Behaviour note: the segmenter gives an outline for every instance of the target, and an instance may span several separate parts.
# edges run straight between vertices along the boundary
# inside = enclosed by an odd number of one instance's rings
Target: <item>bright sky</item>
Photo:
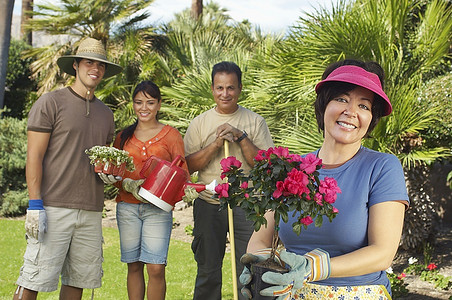
[[[278,32],[285,31],[289,26],[294,24],[301,15],[305,12],[313,12],[315,8],[324,7],[330,8],[332,0],[213,0],[222,8],[226,8],[230,16],[236,21],[241,21],[247,18],[253,25],[259,25],[264,32]],[[151,6],[150,10],[151,14],[151,18],[158,20],[161,22],[169,21],[175,13],[179,12],[186,8],[191,7],[191,0],[155,0]],[[203,0],[204,6],[209,1]]]
[[[315,8],[324,7],[330,8],[332,2],[335,3],[338,1],[328,0],[214,0],[222,8],[226,8],[230,16],[236,21],[240,21],[247,19],[254,25],[259,25],[264,32],[273,32],[277,33],[286,31],[290,25],[294,25],[298,18],[305,12],[313,12]],[[172,19],[175,14],[187,8],[191,7],[191,0],[156,0],[151,4],[150,11],[153,24],[163,23]],[[14,15],[20,15],[21,1],[15,0]],[[203,0],[204,5],[211,0]]]

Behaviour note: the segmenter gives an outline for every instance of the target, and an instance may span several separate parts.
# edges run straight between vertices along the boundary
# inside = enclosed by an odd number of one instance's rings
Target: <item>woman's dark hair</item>
[[[324,131],[324,113],[329,102],[335,98],[356,88],[357,85],[349,83],[332,81],[330,82],[325,82],[319,90],[314,104],[317,123],[319,131]],[[322,80],[326,79],[330,73],[339,67],[346,65],[352,65],[357,66],[367,71],[375,74],[378,76],[383,90],[384,88],[384,72],[381,66],[375,62],[366,62],[350,59],[334,62],[326,68],[322,76]],[[385,100],[378,95],[374,93],[374,99],[371,112],[372,114],[372,119],[366,134],[365,137],[370,137],[370,134],[377,124],[383,115]]]
[[[134,99],[138,93],[143,92],[147,96],[157,99],[159,103],[162,100],[160,90],[158,86],[154,82],[147,80],[149,81],[143,81],[136,86],[134,90],[132,95],[132,99]],[[123,148],[125,144],[133,135],[138,123],[138,119],[133,124],[124,129],[120,136],[120,149],[124,149]],[[158,121],[158,113],[156,117]]]

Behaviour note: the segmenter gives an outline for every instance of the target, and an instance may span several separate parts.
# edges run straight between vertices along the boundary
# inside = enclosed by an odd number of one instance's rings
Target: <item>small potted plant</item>
[[[319,228],[322,224],[325,215],[331,223],[338,211],[333,205],[340,190],[335,179],[326,177],[321,181],[317,170],[322,167],[321,160],[313,154],[303,156],[289,153],[288,148],[276,147],[265,150],[260,150],[254,160],[254,165],[247,177],[241,168],[241,162],[234,157],[225,158],[221,162],[222,171],[221,178],[227,178],[227,182],[217,186],[216,191],[219,195],[221,209],[238,206],[244,210],[248,219],[253,221],[255,231],[259,230],[262,225],[267,225],[267,221],[264,216],[267,211],[274,211],[275,228],[272,243],[270,258],[263,264],[267,266],[274,262],[274,256],[279,243],[278,233],[280,220],[288,222],[290,213],[297,217],[297,221],[292,224],[293,231],[298,235],[312,223]],[[253,292],[254,295],[258,295],[259,290]],[[253,281],[261,279],[253,277]]]
[[[103,173],[123,177],[125,170],[132,171],[135,169],[132,158],[127,151],[118,149],[113,147],[103,146],[94,146],[84,152],[89,155],[90,162],[94,167],[96,173]]]

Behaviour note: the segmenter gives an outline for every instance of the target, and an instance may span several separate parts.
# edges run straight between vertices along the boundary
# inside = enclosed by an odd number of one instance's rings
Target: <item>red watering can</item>
[[[181,201],[185,193],[184,189],[189,186],[195,188],[197,192],[208,190],[215,193],[216,179],[207,185],[190,183],[188,182],[189,178],[185,170],[180,167],[183,163],[182,158],[179,154],[171,163],[154,156],[149,157],[145,163],[140,173],[141,178],[146,178],[139,191],[139,195],[143,197],[147,201],[168,212],[172,210],[177,202]],[[149,174],[147,178],[145,174]]]

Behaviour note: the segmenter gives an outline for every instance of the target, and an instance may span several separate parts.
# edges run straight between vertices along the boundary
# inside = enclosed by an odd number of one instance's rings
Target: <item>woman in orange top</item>
[[[136,170],[132,172],[125,171],[124,180],[115,184],[119,189],[119,193],[116,199],[117,203],[117,221],[120,237],[121,261],[127,263],[128,267],[127,284],[129,299],[144,299],[145,291],[148,299],[164,299],[166,290],[165,269],[172,226],[172,212],[167,212],[150,203],[144,201],[138,194],[138,190],[143,181],[139,174],[145,161],[152,155],[171,162],[178,155],[184,158],[184,146],[181,134],[171,126],[162,124],[158,120],[158,115],[161,105],[161,95],[158,86],[150,81],[142,81],[135,89],[133,93],[133,108],[137,118],[136,122],[119,133],[114,141],[114,147],[128,151],[133,158]],[[147,290],[144,278],[144,265],[146,265],[149,280]],[[188,172],[185,161],[182,167]]]

